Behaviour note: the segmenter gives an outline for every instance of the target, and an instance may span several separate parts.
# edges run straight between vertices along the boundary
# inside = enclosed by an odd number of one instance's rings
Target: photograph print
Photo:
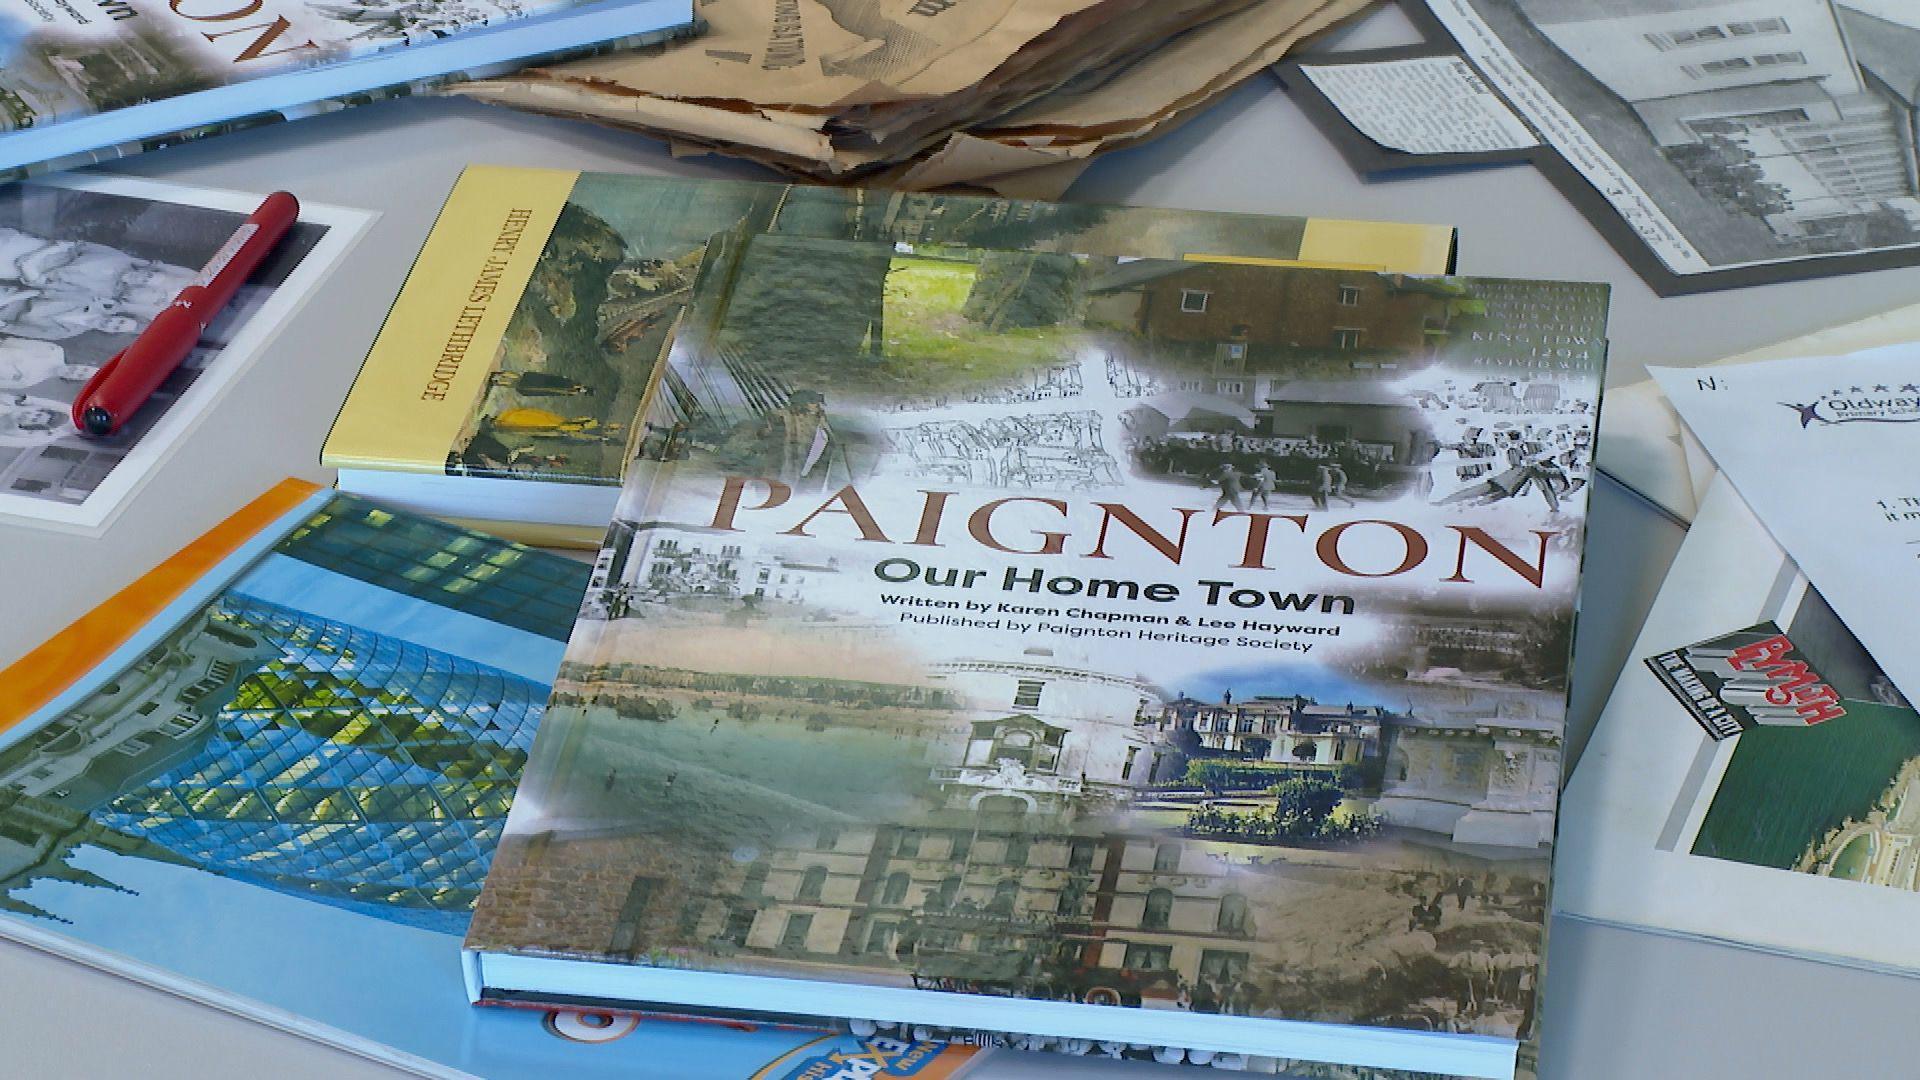
[[[39,182],[15,185],[0,194],[0,514],[87,527],[99,526],[191,417],[210,403],[212,390],[189,396],[213,372],[213,385],[224,384],[356,230],[349,228],[327,241],[340,219],[323,210],[306,214],[209,326],[197,348],[118,432],[105,437],[80,434],[70,418],[72,403],[91,377],[134,341],[244,221],[256,198],[114,182],[80,184]]]
[[[1920,7],[1897,0],[1423,0],[1437,23],[1452,35],[1478,69],[1545,137],[1561,168],[1582,181],[1576,200],[1617,218],[1651,253],[1669,281],[1741,283],[1910,263],[1920,256],[1920,162],[1916,158],[1916,117],[1920,117]]]

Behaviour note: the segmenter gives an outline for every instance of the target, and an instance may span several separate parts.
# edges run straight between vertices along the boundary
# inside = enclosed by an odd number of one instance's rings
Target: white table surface
[[[757,169],[713,158],[675,161],[651,140],[457,101],[418,100],[388,103],[164,151],[112,166],[112,171],[261,192],[284,186],[307,199],[377,209],[385,216],[264,360],[246,375],[106,534],[90,540],[0,524],[0,666],[9,662],[283,474],[328,480],[316,461],[321,440],[444,195],[465,162],[757,178]],[[1271,80],[1261,78],[1168,138],[1100,161],[1070,193],[1073,199],[1199,208],[1454,223],[1462,229],[1461,273],[1598,280],[1614,285],[1612,383],[1637,380],[1644,363],[1694,363],[1920,298],[1920,268],[1666,300],[1656,298],[1531,168],[1505,168],[1362,184]],[[1551,930],[1542,1075],[1550,1080],[1673,1078],[1883,1078],[1920,1076],[1920,981],[1556,919]],[[0,943],[0,1077],[142,1077],[158,1080],[353,1080],[401,1075],[365,1060],[9,943]],[[1581,747],[1682,534],[1674,524],[1604,481],[1594,492],[1583,618],[1579,627],[1570,746]],[[1206,1075],[1169,1067],[1002,1054],[976,1074],[988,1080]],[[1390,12],[1343,36],[1345,47],[1407,42],[1406,23]]]

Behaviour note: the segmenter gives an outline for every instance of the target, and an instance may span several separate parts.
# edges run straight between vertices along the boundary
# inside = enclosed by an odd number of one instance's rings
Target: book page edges
[[[1312,218],[1307,222],[1298,257],[1303,265],[1423,274],[1447,274],[1452,272],[1456,233],[1452,227],[1351,220]]]

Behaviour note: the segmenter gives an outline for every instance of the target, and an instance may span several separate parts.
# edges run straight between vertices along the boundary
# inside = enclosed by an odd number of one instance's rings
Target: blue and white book
[[[546,703],[589,568],[559,557],[289,480],[264,495],[0,674],[0,935],[402,1068],[434,1075],[541,1078],[834,1076],[840,1059],[857,1058],[880,1076],[947,1080],[976,1054],[974,1048],[747,1024],[696,1024],[560,1009],[476,1009],[466,1001],[459,946]]]
[[[187,138],[328,109],[331,104],[391,95],[427,81],[506,72],[521,62],[555,58],[611,44],[633,47],[686,33],[694,23],[692,0],[94,0],[82,3],[0,0],[0,179],[135,152]]]

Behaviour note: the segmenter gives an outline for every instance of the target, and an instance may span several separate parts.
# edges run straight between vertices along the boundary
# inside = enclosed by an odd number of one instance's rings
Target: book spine
[[[255,114],[218,123],[192,126],[146,139],[100,147],[78,153],[8,168],[0,169],[0,183],[16,181],[124,159],[145,152],[197,141],[206,137],[277,124],[290,118],[283,113],[275,111]]]

